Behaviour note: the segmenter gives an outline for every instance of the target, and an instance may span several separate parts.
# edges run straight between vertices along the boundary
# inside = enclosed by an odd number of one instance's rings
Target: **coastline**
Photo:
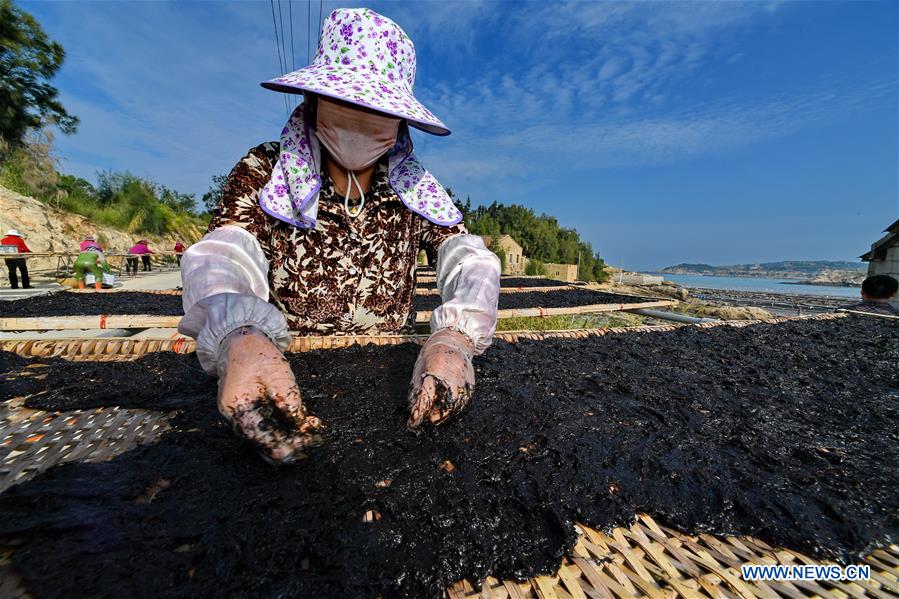
[[[849,286],[820,284],[810,285],[800,279],[753,277],[737,277],[706,275],[682,275],[662,274],[665,280],[690,290],[700,290],[737,291],[742,292],[792,296],[823,297],[846,300],[853,300],[859,297],[859,287]]]
[[[844,287],[860,289],[861,287],[861,283],[848,282],[840,281],[836,282],[811,280],[805,280],[803,281],[784,281],[780,284],[793,285],[804,285],[821,286],[840,287]]]
[[[860,297],[832,296],[764,291],[716,289],[694,287],[689,289],[691,298],[701,303],[716,306],[751,307],[764,309],[776,316],[795,316],[799,315],[832,312],[839,308],[858,301]]]

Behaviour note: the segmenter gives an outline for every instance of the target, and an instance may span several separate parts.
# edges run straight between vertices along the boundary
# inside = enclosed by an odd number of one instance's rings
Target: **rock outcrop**
[[[103,247],[110,253],[127,251],[139,238],[147,238],[153,250],[171,251],[176,240],[174,236],[158,236],[128,233],[108,226],[98,224],[80,215],[56,209],[36,199],[22,195],[0,186],[0,236],[10,229],[15,229],[22,233],[30,249],[35,253],[52,252],[77,252],[79,243],[87,234],[95,235]],[[34,270],[56,268],[56,258],[31,258],[28,266]],[[190,238],[180,239],[185,243],[192,243],[202,236],[203,230],[197,229]]]
[[[798,281],[797,284],[817,285],[826,286],[836,286],[857,287],[861,285],[866,276],[865,271],[851,270],[825,270],[814,277],[809,279]]]

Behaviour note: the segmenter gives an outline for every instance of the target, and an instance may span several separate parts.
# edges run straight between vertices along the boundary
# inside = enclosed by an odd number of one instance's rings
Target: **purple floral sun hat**
[[[447,135],[451,132],[440,120],[415,98],[412,93],[416,69],[415,49],[411,40],[397,24],[369,9],[337,9],[330,14],[323,27],[316,55],[311,65],[260,84],[265,88],[289,93],[310,92],[344,101],[407,120],[412,126],[435,135]]]

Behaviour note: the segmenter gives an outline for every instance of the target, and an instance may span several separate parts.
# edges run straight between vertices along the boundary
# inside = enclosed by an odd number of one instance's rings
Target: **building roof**
[[[887,249],[899,244],[899,219],[883,230],[888,234],[871,245],[871,250],[860,256],[860,259],[864,261],[879,260],[884,259]]]
[[[482,235],[481,237],[488,248],[495,242],[500,243],[504,241],[508,240],[515,244],[520,250],[521,248],[520,243],[519,245],[512,236],[507,234],[503,234],[498,236],[486,235]]]

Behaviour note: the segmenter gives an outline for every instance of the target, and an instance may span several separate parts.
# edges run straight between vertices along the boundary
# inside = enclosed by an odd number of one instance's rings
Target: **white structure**
[[[884,230],[887,234],[871,246],[871,250],[860,257],[863,261],[869,262],[868,272],[869,276],[882,274],[891,276],[899,280],[899,219]],[[899,308],[899,293],[893,299],[891,303]]]
[[[631,285],[655,285],[662,284],[664,280],[662,276],[644,274],[640,273],[619,273],[614,276],[614,280],[620,284]]]

